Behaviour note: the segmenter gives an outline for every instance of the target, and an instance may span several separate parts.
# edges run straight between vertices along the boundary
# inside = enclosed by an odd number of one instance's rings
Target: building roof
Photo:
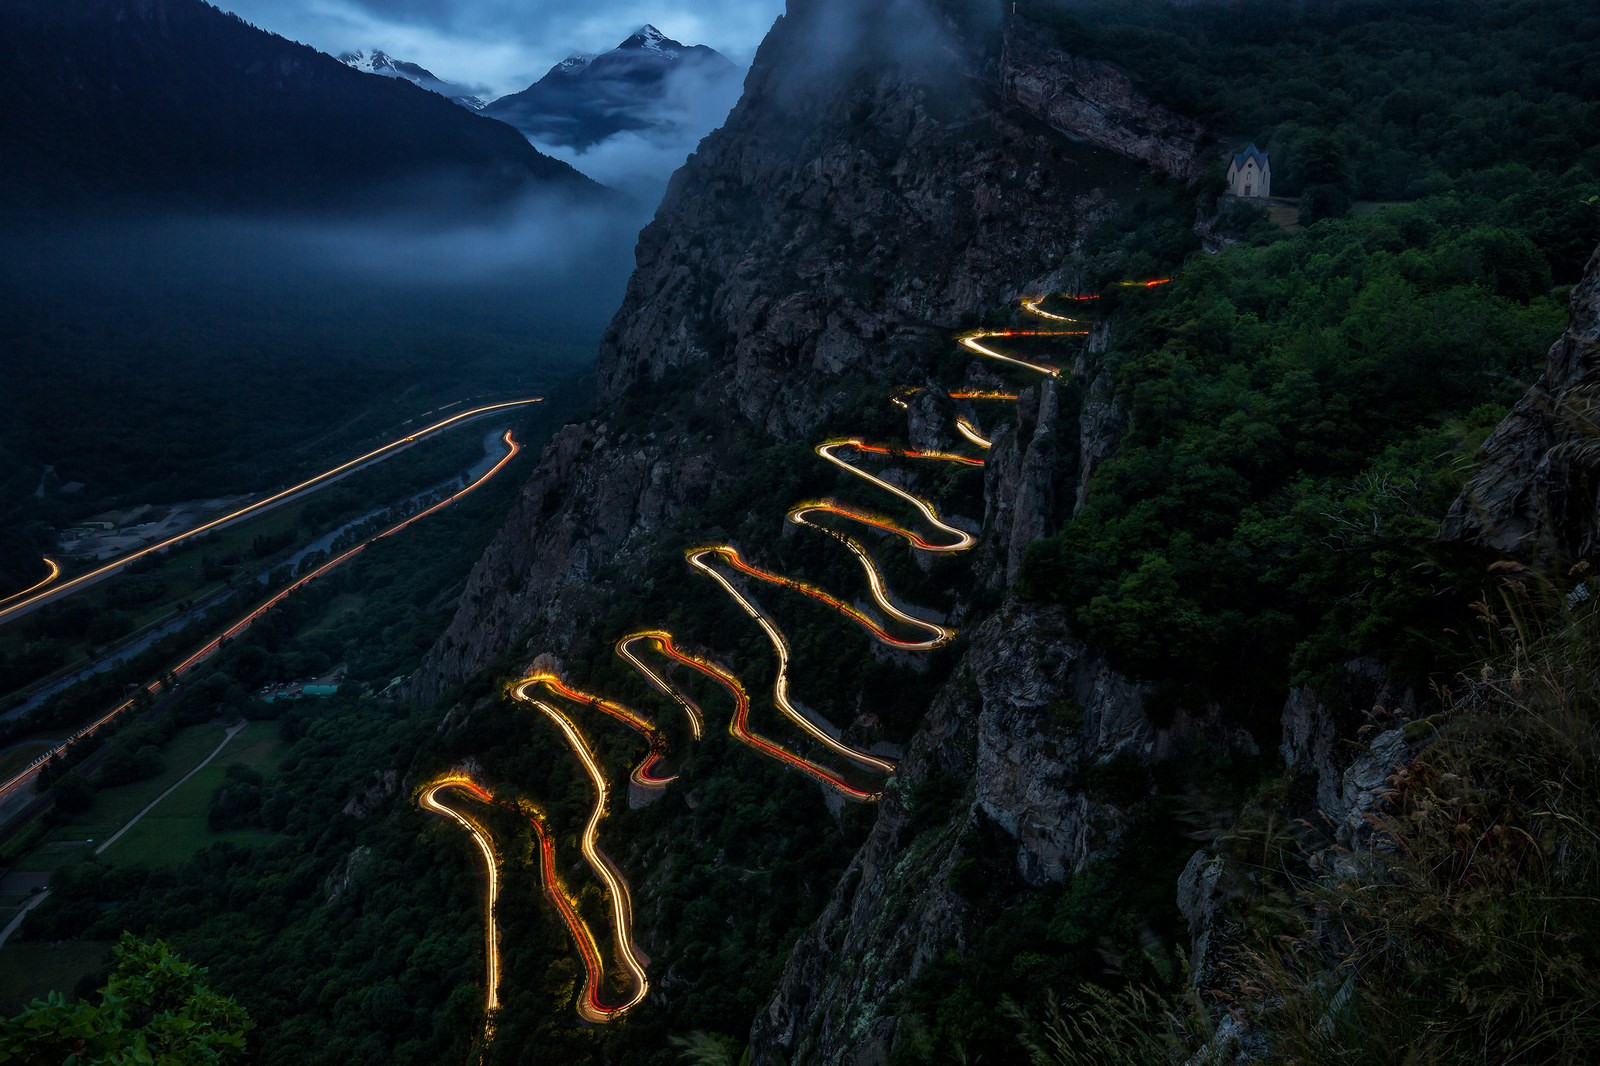
[[[1260,166],[1264,169],[1269,165],[1268,155],[1258,149],[1256,145],[1252,142],[1243,152],[1234,154],[1233,161],[1235,166],[1243,167],[1248,160],[1254,157]]]

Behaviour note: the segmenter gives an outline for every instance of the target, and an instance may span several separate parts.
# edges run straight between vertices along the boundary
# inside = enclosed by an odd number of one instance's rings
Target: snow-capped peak
[[[394,59],[381,50],[370,50],[344,53],[337,57],[341,62],[361,72],[408,81],[422,88],[445,96],[469,110],[482,110],[487,104],[477,93],[481,90],[444,81],[425,68],[407,61]]]
[[[668,37],[653,25],[645,24],[630,37],[623,45],[634,44],[644,50],[675,58],[682,50],[682,45]]]
[[[339,55],[340,61],[353,68],[368,73],[382,73],[394,70],[394,62],[380,49],[370,51],[348,52]]]
[[[555,72],[566,74],[576,74],[589,65],[597,57],[597,53],[574,53],[562,61],[554,68]]]

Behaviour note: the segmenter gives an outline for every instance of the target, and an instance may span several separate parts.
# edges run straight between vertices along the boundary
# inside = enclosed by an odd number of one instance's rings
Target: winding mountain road
[[[742,586],[749,580],[800,593],[834,610],[880,642],[901,651],[931,651],[955,639],[954,629],[895,602],[867,545],[833,525],[844,522],[899,538],[920,553],[956,553],[974,547],[976,535],[942,517],[930,501],[860,465],[860,457],[984,467],[984,458],[952,452],[920,451],[870,443],[860,438],[838,438],[816,445],[816,455],[915,513],[932,535],[832,499],[801,502],[786,513],[788,522],[824,533],[853,553],[867,580],[872,608],[859,607],[812,584],[750,563],[733,544],[706,544],[687,551],[687,564],[719,586],[765,634],[779,662],[772,694],[777,709],[799,733],[832,754],[854,764],[857,773],[893,774],[894,763],[843,741],[837,728],[796,704],[790,696],[790,648],[780,627]],[[616,1003],[602,1002],[606,971],[594,936],[556,874],[556,844],[539,809],[524,799],[514,804],[532,824],[539,839],[544,893],[556,906],[582,956],[587,977],[576,1008],[583,1020],[598,1025],[615,1019],[642,1001],[650,986],[634,942],[631,898],[625,879],[597,842],[610,799],[605,772],[574,717],[555,706],[559,703],[617,721],[644,739],[649,751],[629,776],[635,787],[659,791],[677,779],[657,770],[673,753],[660,724],[621,704],[585,691],[546,670],[515,681],[510,695],[541,713],[556,727],[592,782],[595,800],[578,842],[587,863],[607,889],[616,960],[627,977],[628,994]],[[722,688],[734,701],[728,731],[741,744],[857,802],[876,802],[882,791],[858,787],[839,773],[749,728],[751,698],[737,675],[709,658],[682,650],[667,630],[637,630],[618,639],[613,651],[651,687],[684,711],[691,741],[701,739],[706,713],[698,701],[669,675],[680,667]],[[420,803],[465,827],[484,856],[489,870],[486,909],[490,1027],[498,999],[500,949],[494,907],[500,876],[492,842],[481,823],[439,801],[441,791],[455,788],[480,803],[508,805],[462,772],[454,772],[424,787]],[[1083,340],[1088,329],[974,330],[954,338],[967,351],[1008,368],[1057,379],[1064,368],[1031,356],[1000,350],[1011,339]],[[958,406],[953,425],[962,439],[984,452],[993,446],[967,407]],[[944,393],[951,403],[1016,402],[1020,393],[980,387]],[[1076,325],[1078,318],[1045,308],[1050,296],[1026,296],[1019,301],[1024,310],[1050,322]],[[890,401],[906,411],[922,387],[897,389]],[[1099,298],[1061,294],[1060,298],[1078,304]],[[1122,284],[1153,288],[1169,279]],[[663,669],[646,660],[647,654],[663,660]]]

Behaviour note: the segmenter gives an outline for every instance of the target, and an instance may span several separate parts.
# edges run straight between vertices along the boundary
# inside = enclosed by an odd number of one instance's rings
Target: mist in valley
[[[533,194],[494,207],[463,210],[452,185],[414,187],[359,214],[156,215],[37,222],[9,236],[0,269],[0,459],[0,512],[15,525],[37,520],[58,526],[118,501],[169,502],[214,494],[253,492],[446,402],[545,394],[592,366],[600,335],[621,300],[645,207],[626,197]],[[54,467],[41,495],[41,474]]]

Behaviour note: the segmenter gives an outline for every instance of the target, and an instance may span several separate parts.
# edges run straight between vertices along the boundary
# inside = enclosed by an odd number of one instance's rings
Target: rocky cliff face
[[[999,880],[1038,884],[1077,868],[1114,843],[1126,820],[1113,805],[1089,798],[1081,788],[1082,775],[1096,760],[1149,751],[1155,738],[1136,689],[1110,674],[1070,638],[1058,610],[1009,605],[975,632],[969,652],[899,763],[896,789],[885,798],[870,838],[857,855],[827,909],[795,948],[774,997],[752,1031],[752,1062],[886,1062],[900,1023],[885,1007],[894,992],[947,949],[963,949],[976,924],[973,892],[957,874],[965,862],[999,867]],[[935,808],[939,782],[963,788],[952,810]]]
[[[688,420],[736,424],[754,440],[805,441],[872,381],[889,387],[926,381],[928,359],[948,357],[948,339],[968,314],[1002,305],[1052,273],[1110,203],[1102,184],[1130,188],[1147,179],[1145,169],[1020,120],[998,92],[999,26],[975,36],[934,9],[905,0],[890,19],[853,0],[795,0],[756,56],[740,105],[679,172],[637,248],[638,266],[600,352],[601,412],[589,425],[566,429],[550,444],[507,524],[469,579],[457,616],[412,682],[412,695],[431,699],[511,649],[530,626],[541,646],[571,631],[569,611],[600,561],[627,560],[653,529],[739,471],[740,456],[708,453],[704,436],[684,431]],[[1030,438],[999,495],[1016,488],[1026,514],[1050,510],[1055,489],[1019,475],[1047,463],[1053,443]],[[1005,518],[1004,552],[990,574],[1009,577],[1041,519]],[[668,391],[679,398],[678,414],[640,432]],[[614,405],[627,398],[632,416],[617,420]]]
[[[1109,65],[1072,56],[1049,43],[1049,35],[1022,19],[1011,19],[1006,26],[999,78],[1007,101],[1065,135],[1103,147],[1184,182],[1195,178],[1209,161],[1208,138],[1200,124],[1141,97],[1127,77]]]
[[[1183,176],[1198,133],[1169,122],[1105,70],[1076,69],[1073,91],[1095,111],[1068,117],[1033,87],[1054,55],[1003,53],[999,24],[980,32],[910,0],[884,8],[851,0],[795,0],[758,54],[740,106],[679,173],[638,247],[638,267],[601,350],[599,414],[553,439],[506,525],[472,575],[454,622],[415,679],[413,693],[430,698],[509,651],[580,656],[585,620],[602,612],[609,583],[644,586],[654,565],[684,565],[652,554],[654,543],[708,535],[691,524],[695,508],[740,478],[752,452],[838,432],[841,415],[885,406],[895,387],[927,385],[962,324],[1058,279],[1063,259],[1111,204],[1100,183],[1128,189],[1153,178],[1149,165]],[[980,592],[994,603],[1014,578],[1026,547],[1081,501],[1089,470],[1110,451],[1121,423],[1110,380],[1096,369],[1105,333],[1091,337],[1074,385],[1036,384],[994,425],[984,484],[982,533],[969,588],[958,590],[952,615],[971,628],[970,648],[912,736],[869,836],[818,920],[800,940],[752,1034],[753,1061],[885,1063],[901,1032],[888,998],[946,950],[960,950],[985,921],[973,870],[1020,891],[1057,881],[1116,848],[1130,824],[1125,811],[1091,784],[1096,767],[1126,760],[1142,767],[1207,744],[1232,744],[1211,724],[1181,715],[1160,729],[1144,713],[1143,694],[1070,636],[1059,611],[1010,602],[986,622],[971,607]],[[952,428],[927,389],[892,430],[921,447],[950,448]],[[774,517],[795,500],[766,499]]]
[[[1461,542],[1499,554],[1539,556],[1548,561],[1571,562],[1593,553],[1600,535],[1600,500],[1596,491],[1600,478],[1600,312],[1600,252],[1596,251],[1571,297],[1569,328],[1550,350],[1546,372],[1485,443],[1479,458],[1480,468],[1449,513],[1439,533],[1440,540]]]

